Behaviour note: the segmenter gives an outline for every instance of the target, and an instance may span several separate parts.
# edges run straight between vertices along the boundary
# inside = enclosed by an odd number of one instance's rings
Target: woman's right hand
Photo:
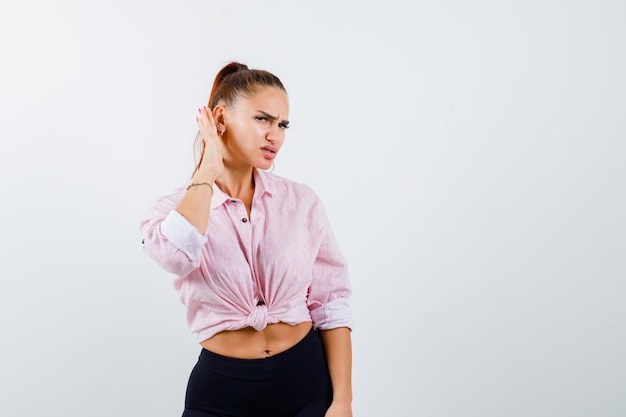
[[[203,143],[202,149],[202,153],[199,166],[194,176],[194,180],[208,181],[212,183],[223,174],[224,170],[223,155],[223,145],[221,136],[219,135],[216,122],[211,110],[206,107],[199,109],[200,116],[196,118]]]

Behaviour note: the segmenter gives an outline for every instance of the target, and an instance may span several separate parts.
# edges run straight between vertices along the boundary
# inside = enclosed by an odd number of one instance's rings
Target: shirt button
[[[236,203],[238,201],[234,199],[233,199],[229,201],[232,203]]]
[[[242,222],[246,223],[248,220],[247,218],[242,218]]]

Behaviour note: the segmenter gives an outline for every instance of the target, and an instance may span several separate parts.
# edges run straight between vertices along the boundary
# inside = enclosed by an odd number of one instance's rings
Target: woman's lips
[[[272,160],[276,157],[278,149],[276,147],[270,146],[265,146],[261,148],[264,157],[268,159]]]

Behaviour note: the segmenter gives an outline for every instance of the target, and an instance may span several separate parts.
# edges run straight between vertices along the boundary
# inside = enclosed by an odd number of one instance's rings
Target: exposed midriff
[[[203,348],[220,355],[240,359],[254,359],[265,358],[285,351],[294,346],[306,336],[312,327],[311,321],[297,324],[293,326],[285,323],[276,323],[267,325],[263,330],[256,330],[250,327],[229,331],[223,331],[200,343]]]

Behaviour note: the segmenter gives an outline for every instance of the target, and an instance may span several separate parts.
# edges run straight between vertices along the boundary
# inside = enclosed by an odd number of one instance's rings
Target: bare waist
[[[231,331],[223,331],[200,343],[203,348],[220,355],[230,357],[242,359],[254,359],[265,358],[285,351],[294,346],[306,336],[312,327],[312,323],[308,321],[293,326],[285,323],[276,323],[267,325],[264,329],[260,330],[249,327]]]

